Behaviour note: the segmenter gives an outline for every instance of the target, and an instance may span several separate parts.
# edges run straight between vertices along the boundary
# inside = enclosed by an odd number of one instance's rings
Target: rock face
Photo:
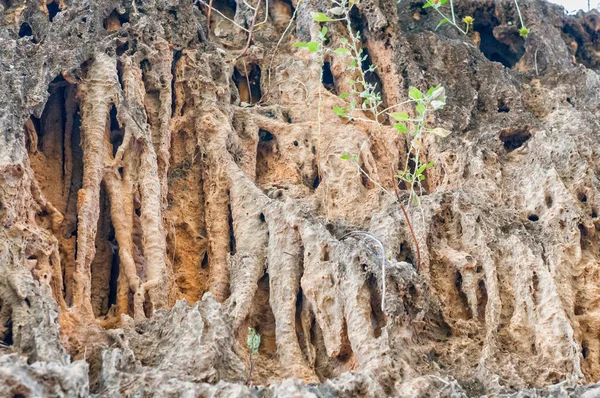
[[[373,124],[367,112],[352,122],[338,117],[332,108],[348,105],[348,60],[327,50],[326,57],[292,45],[317,39],[323,25],[328,27],[325,49],[334,50],[347,32],[342,22],[316,23],[314,12],[331,13],[332,4],[319,0],[273,0],[250,5],[244,1],[115,0],[0,0],[0,341],[0,395],[16,397],[227,396],[407,396],[596,396],[600,374],[600,349],[598,299],[600,284],[600,150],[597,145],[600,129],[600,14],[595,11],[567,17],[561,8],[544,2],[520,1],[522,16],[531,32],[527,40],[519,36],[516,4],[509,0],[456,2],[457,17],[473,16],[472,32],[465,36],[448,24],[438,27],[439,15],[419,1],[364,0],[350,14],[368,60],[379,67],[368,75],[381,92],[384,108],[404,102],[410,88],[446,87],[446,106],[427,118],[428,125],[452,131],[445,139],[429,133],[420,144],[420,161],[436,163],[426,171],[418,206],[394,176],[409,160],[410,136],[399,134],[388,120]],[[249,326],[262,335],[258,355],[250,357],[246,340]],[[358,154],[355,162],[341,159],[343,154]]]

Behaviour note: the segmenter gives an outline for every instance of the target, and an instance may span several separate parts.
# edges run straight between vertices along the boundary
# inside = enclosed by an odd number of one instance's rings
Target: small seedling
[[[255,328],[248,328],[247,346],[249,350],[250,356],[250,367],[248,376],[246,384],[250,385],[255,360],[254,356],[258,354],[259,349],[261,340],[261,335],[256,333]]]

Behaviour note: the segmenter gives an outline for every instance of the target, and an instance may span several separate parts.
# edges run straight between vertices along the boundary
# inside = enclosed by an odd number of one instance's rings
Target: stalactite
[[[102,180],[105,163],[109,155],[108,140],[108,124],[110,108],[118,99],[118,82],[115,59],[103,54],[98,54],[89,67],[85,81],[81,84],[79,95],[81,103],[83,163],[83,187],[78,193],[78,212],[76,268],[73,277],[73,306],[85,316],[92,316],[90,297],[91,293],[91,281],[90,266],[95,254],[94,241],[97,229],[97,222],[100,210],[99,205],[100,185]]]
[[[167,293],[163,287],[167,280],[166,253],[165,233],[163,227],[161,211],[161,192],[156,153],[152,141],[152,134],[145,122],[146,116],[143,106],[144,98],[142,74],[137,64],[133,64],[131,57],[123,60],[123,76],[124,98],[128,106],[129,115],[127,115],[125,129],[132,131],[132,136],[136,138],[134,146],[139,152],[138,181],[141,199],[141,223],[142,227],[144,255],[147,261],[147,280],[142,283],[141,288],[142,295],[148,293],[154,310],[165,308],[167,304]]]

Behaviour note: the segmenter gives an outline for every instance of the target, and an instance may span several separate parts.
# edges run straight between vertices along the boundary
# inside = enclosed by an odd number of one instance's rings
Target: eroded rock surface
[[[407,161],[407,140],[386,120],[379,132],[366,120],[343,121],[333,112],[353,75],[342,57],[321,58],[292,44],[316,39],[321,27],[310,15],[330,9],[332,4],[318,0],[270,0],[268,16],[260,2],[251,46],[245,48],[255,12],[246,1],[215,1],[208,22],[208,5],[200,1],[61,0],[34,2],[0,0],[0,338],[0,396],[47,396],[244,396],[288,397],[421,396],[590,397],[598,394],[600,377],[599,250],[600,97],[598,11],[566,16],[561,8],[544,2],[520,1],[521,10],[531,34],[520,38],[514,1],[456,2],[456,15],[474,17],[473,31],[466,37],[447,24],[436,30],[440,17],[418,1],[363,1],[351,16],[370,60],[379,67],[369,77],[380,86],[385,107],[403,102],[411,85],[424,89],[439,84],[446,88],[447,105],[427,122],[453,132],[449,137],[426,136],[420,157],[436,164],[427,171],[420,207],[406,205],[419,250],[395,194],[395,173]],[[246,340],[248,327],[256,328],[262,340],[249,383],[250,360]],[[342,24],[328,23],[328,48],[334,49],[346,31]],[[347,235],[356,230],[370,233],[384,245],[385,256],[363,235]],[[352,153],[369,178],[339,156]],[[400,201],[410,202],[401,184]]]

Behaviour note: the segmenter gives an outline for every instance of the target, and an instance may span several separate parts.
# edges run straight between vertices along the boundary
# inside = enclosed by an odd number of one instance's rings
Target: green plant
[[[521,26],[519,29],[520,36],[527,38],[530,31],[524,24],[519,5],[517,0],[514,0],[520,21]]]
[[[469,29],[473,30],[473,26],[474,18],[471,16],[466,16],[461,20],[465,25],[464,29],[458,24],[454,9],[453,0],[426,0],[426,4],[422,8],[433,8],[442,18],[442,19],[435,28],[436,30],[442,25],[448,23],[452,25],[462,33],[466,35],[469,31]],[[530,31],[524,24],[519,5],[518,0],[514,0],[521,26],[519,29],[519,33],[522,37],[527,38]],[[450,6],[450,16],[447,16],[443,11],[442,6],[448,3]]]
[[[421,159],[422,137],[424,133],[433,133],[444,137],[451,133],[445,129],[428,127],[427,120],[430,112],[443,108],[445,104],[445,91],[443,87],[436,86],[423,93],[414,86],[409,89],[409,100],[382,109],[383,103],[380,90],[376,83],[368,82],[367,75],[376,71],[376,66],[371,64],[363,68],[364,63],[368,58],[363,49],[360,32],[353,29],[350,16],[350,12],[357,2],[356,0],[333,0],[334,7],[328,11],[334,17],[330,17],[323,13],[315,13],[312,18],[317,22],[342,22],[345,26],[348,37],[340,38],[341,47],[334,49],[325,49],[324,44],[328,31],[326,27],[322,28],[317,41],[295,43],[295,47],[306,48],[311,52],[319,54],[322,62],[325,52],[329,51],[331,55],[349,58],[347,69],[354,77],[348,81],[352,88],[350,92],[341,94],[340,99],[350,99],[346,106],[332,108],[335,114],[350,121],[357,120],[376,124],[378,132],[383,133],[383,122],[387,119],[394,121],[394,128],[400,133],[407,134],[411,139],[404,169],[395,174],[409,189],[411,201],[418,206],[419,199],[415,189],[421,189],[421,184],[424,180],[426,169],[433,166],[433,162],[423,163]],[[361,173],[382,190],[387,191],[380,183],[372,179],[359,163],[361,150],[366,146],[364,142],[357,155],[343,154],[340,158],[353,161]],[[397,200],[408,223],[417,251],[417,271],[420,263],[420,249],[408,215],[401,200],[399,192],[395,190]],[[408,104],[414,104],[414,112],[412,116],[407,113],[392,111]],[[472,18],[466,21],[469,25],[473,22]],[[319,103],[319,125],[321,111]]]
[[[261,335],[256,333],[256,330],[253,328],[248,328],[247,346],[248,346],[250,356],[249,357],[250,363],[250,367],[246,384],[249,385],[251,381],[252,374],[254,367],[255,360],[254,356],[258,354],[259,349],[261,340]]]
[[[321,30],[318,35],[318,41],[303,42],[295,43],[294,46],[300,48],[306,48],[312,53],[316,53],[319,57],[319,61],[321,65],[324,63],[324,43],[326,40],[326,36],[328,32],[328,28],[324,26]],[[318,133],[320,136],[321,130],[322,104],[322,87],[321,83],[318,87],[318,95],[319,99],[317,112],[318,110],[317,121]],[[320,76],[318,81],[323,81],[323,69],[321,68]]]

